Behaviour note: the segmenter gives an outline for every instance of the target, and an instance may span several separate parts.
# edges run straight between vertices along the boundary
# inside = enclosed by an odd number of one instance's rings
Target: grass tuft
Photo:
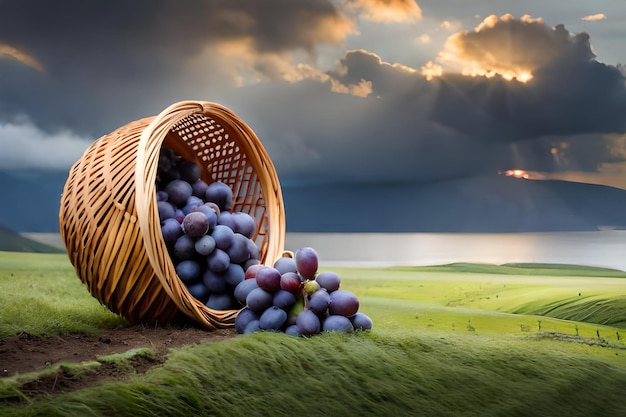
[[[27,406],[12,409],[17,417],[22,415],[167,416],[190,415],[233,416],[249,415],[288,416],[296,415],[319,416],[344,415],[377,416],[383,415],[474,416],[525,416],[530,415],[553,416],[622,416],[626,411],[622,388],[626,383],[626,369],[584,357],[555,351],[551,340],[499,339],[463,336],[452,338],[442,334],[387,336],[374,333],[342,334],[326,334],[306,339],[270,333],[238,337],[232,341],[181,348],[174,351],[164,365],[145,374],[133,376],[128,383],[107,384],[44,400],[36,400]]]

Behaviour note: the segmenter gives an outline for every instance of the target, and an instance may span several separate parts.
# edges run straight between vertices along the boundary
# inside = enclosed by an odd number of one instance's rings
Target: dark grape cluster
[[[334,272],[318,272],[319,257],[315,250],[309,247],[305,247],[298,250],[293,258],[287,257],[278,258],[272,266],[255,265],[248,268],[245,273],[245,279],[236,286],[234,294],[238,302],[245,306],[236,317],[235,326],[238,333],[247,334],[259,331],[274,331],[296,336],[310,336],[324,331],[339,332],[352,332],[356,330],[371,330],[373,321],[366,315],[359,311],[359,299],[351,292],[340,289],[340,277]]]
[[[162,234],[178,276],[187,288],[191,295],[210,308],[218,310],[240,309],[241,305],[237,301],[234,295],[236,286],[244,280],[245,272],[250,265],[259,265],[259,249],[252,239],[256,232],[256,220],[248,213],[231,211],[233,197],[232,190],[227,184],[218,181],[208,184],[201,179],[201,169],[195,162],[184,159],[168,148],[162,148],[159,159],[156,196]]]

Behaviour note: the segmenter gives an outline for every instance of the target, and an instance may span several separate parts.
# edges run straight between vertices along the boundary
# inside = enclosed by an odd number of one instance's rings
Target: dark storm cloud
[[[551,29],[539,20],[525,17],[518,21],[508,14],[499,19],[491,15],[472,32],[460,32],[449,39],[440,57],[442,64],[472,65],[467,71],[479,74],[491,74],[493,78],[462,76],[448,73],[435,82],[438,86],[437,99],[432,114],[433,118],[451,127],[472,134],[508,140],[515,140],[555,134],[606,133],[623,132],[626,128],[626,120],[623,116],[626,111],[626,79],[620,69],[597,61],[593,52],[588,33],[570,34],[562,24]],[[533,77],[527,84],[505,81],[505,78],[519,78],[522,73]]]
[[[243,43],[249,53],[281,54],[296,49],[312,52],[318,43],[338,43],[353,29],[352,24],[330,1],[317,0],[305,1],[278,0],[194,1],[179,2],[164,0],[118,1],[74,1],[64,0],[52,2],[26,1],[4,3],[0,17],[0,42],[33,56],[45,70],[45,74],[35,73],[6,60],[0,60],[0,119],[12,115],[26,114],[38,124],[46,128],[68,126],[84,134],[105,133],[116,124],[144,116],[177,99],[189,98],[198,87],[230,82],[230,68],[224,68],[218,56],[199,80],[189,77],[187,64],[213,47]]]
[[[261,121],[259,125],[278,166],[288,178],[357,181],[417,181],[491,173],[504,169],[517,168],[545,171],[576,170],[595,171],[605,161],[623,162],[623,155],[615,155],[613,142],[608,134],[626,132],[626,79],[618,68],[594,60],[587,35],[570,35],[562,26],[552,29],[542,24],[540,31],[563,40],[550,55],[545,55],[533,69],[533,79],[526,83],[506,79],[497,74],[489,78],[448,73],[429,81],[408,67],[384,62],[374,53],[362,50],[348,51],[328,76],[346,86],[363,80],[371,84],[371,93],[364,98],[333,94],[330,83],[307,82],[296,85],[274,85],[265,91],[247,90],[245,99],[236,104],[250,109]],[[272,108],[264,108],[260,102],[270,89],[279,99]],[[525,55],[529,57],[533,42],[524,43]],[[508,24],[522,38],[524,32],[517,26]],[[472,48],[478,48],[480,40],[474,39]],[[534,33],[539,30],[533,25],[527,25]]]
[[[44,74],[16,60],[0,60],[0,121],[26,114],[38,127],[68,129],[87,136],[104,134],[129,121],[158,112],[174,101],[194,98],[217,101],[235,110],[261,137],[284,182],[421,181],[489,173],[531,164],[534,170],[549,171],[559,169],[567,155],[569,166],[590,169],[606,161],[612,145],[603,134],[626,132],[626,92],[624,75],[616,68],[595,60],[587,34],[571,35],[562,25],[554,29],[534,20],[493,19],[479,29],[453,36],[459,61],[486,56],[491,48],[503,63],[532,63],[532,80],[525,84],[496,75],[490,78],[447,73],[428,82],[417,69],[383,61],[376,53],[363,50],[347,51],[332,71],[286,65],[282,57],[296,49],[311,52],[319,43],[338,43],[355,28],[342,12],[327,1],[253,0],[176,3],[172,1],[102,2],[39,2],[29,0],[12,3],[0,17],[0,41],[36,59],[46,69]],[[232,74],[220,55],[232,53],[239,59],[229,61],[264,76],[263,82],[217,93],[222,84],[232,83]],[[516,39],[516,54],[506,55],[496,39]],[[551,38],[556,40],[549,54],[543,50]],[[582,144],[561,149],[562,144],[573,143],[573,137]]]
[[[548,26],[540,19],[536,19],[526,15],[518,19],[508,13],[499,18],[493,14],[486,18],[472,31],[462,31],[449,38],[441,55],[443,61],[462,61],[476,63],[480,69],[503,74],[509,71],[514,72],[522,70],[531,71],[556,60],[580,60],[587,61],[595,57],[591,49],[588,33],[570,34],[562,24],[553,28]]]

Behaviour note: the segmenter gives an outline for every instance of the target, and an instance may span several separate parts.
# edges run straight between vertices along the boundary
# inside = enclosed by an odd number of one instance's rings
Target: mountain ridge
[[[596,230],[600,227],[626,227],[626,190],[600,185],[554,180],[535,181],[495,175],[444,180],[425,183],[382,183],[282,185],[287,232],[522,232],[581,231]],[[0,186],[3,191],[3,202],[0,206],[0,224],[10,225],[11,229],[20,232],[59,233],[59,217],[60,199],[68,172],[27,173],[0,172]]]

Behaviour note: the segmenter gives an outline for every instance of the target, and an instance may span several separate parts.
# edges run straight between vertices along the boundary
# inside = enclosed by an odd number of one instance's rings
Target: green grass
[[[127,324],[124,319],[114,314],[90,295],[86,287],[77,277],[74,270],[65,254],[37,254],[0,252],[0,338],[24,332],[40,336],[70,333],[79,333],[92,334],[102,329]]]
[[[271,333],[243,336],[231,341],[174,350],[164,366],[134,377],[127,383],[108,384],[48,399],[36,400],[27,406],[6,408],[11,416],[100,415],[135,416],[169,416],[192,415],[228,416],[380,416],[384,415],[463,416],[623,416],[626,411],[623,389],[626,385],[626,369],[566,351],[555,350],[550,342],[509,338],[492,338],[431,333],[427,334],[381,335],[374,333],[351,335],[327,334],[307,339],[299,339]]]
[[[21,405],[0,404],[0,415],[23,416],[107,415],[128,416],[177,415],[252,416],[308,415],[369,416],[389,415],[402,416],[626,416],[626,328],[623,317],[626,307],[626,274],[618,271],[582,267],[545,265],[501,266],[455,264],[435,267],[362,269],[354,268],[334,269],[342,278],[342,288],[354,292],[362,302],[360,310],[374,319],[373,331],[349,335],[325,334],[306,339],[268,333],[240,336],[232,340],[176,349],[170,353],[165,364],[144,374],[134,374],[128,383],[111,383],[57,396],[25,400]],[[42,335],[69,332],[87,332],[123,324],[123,320],[104,309],[85,289],[64,255],[25,255],[21,258],[0,254],[0,336],[21,331]],[[21,314],[24,305],[45,304],[45,313]],[[108,359],[121,360],[136,352],[130,352]]]

